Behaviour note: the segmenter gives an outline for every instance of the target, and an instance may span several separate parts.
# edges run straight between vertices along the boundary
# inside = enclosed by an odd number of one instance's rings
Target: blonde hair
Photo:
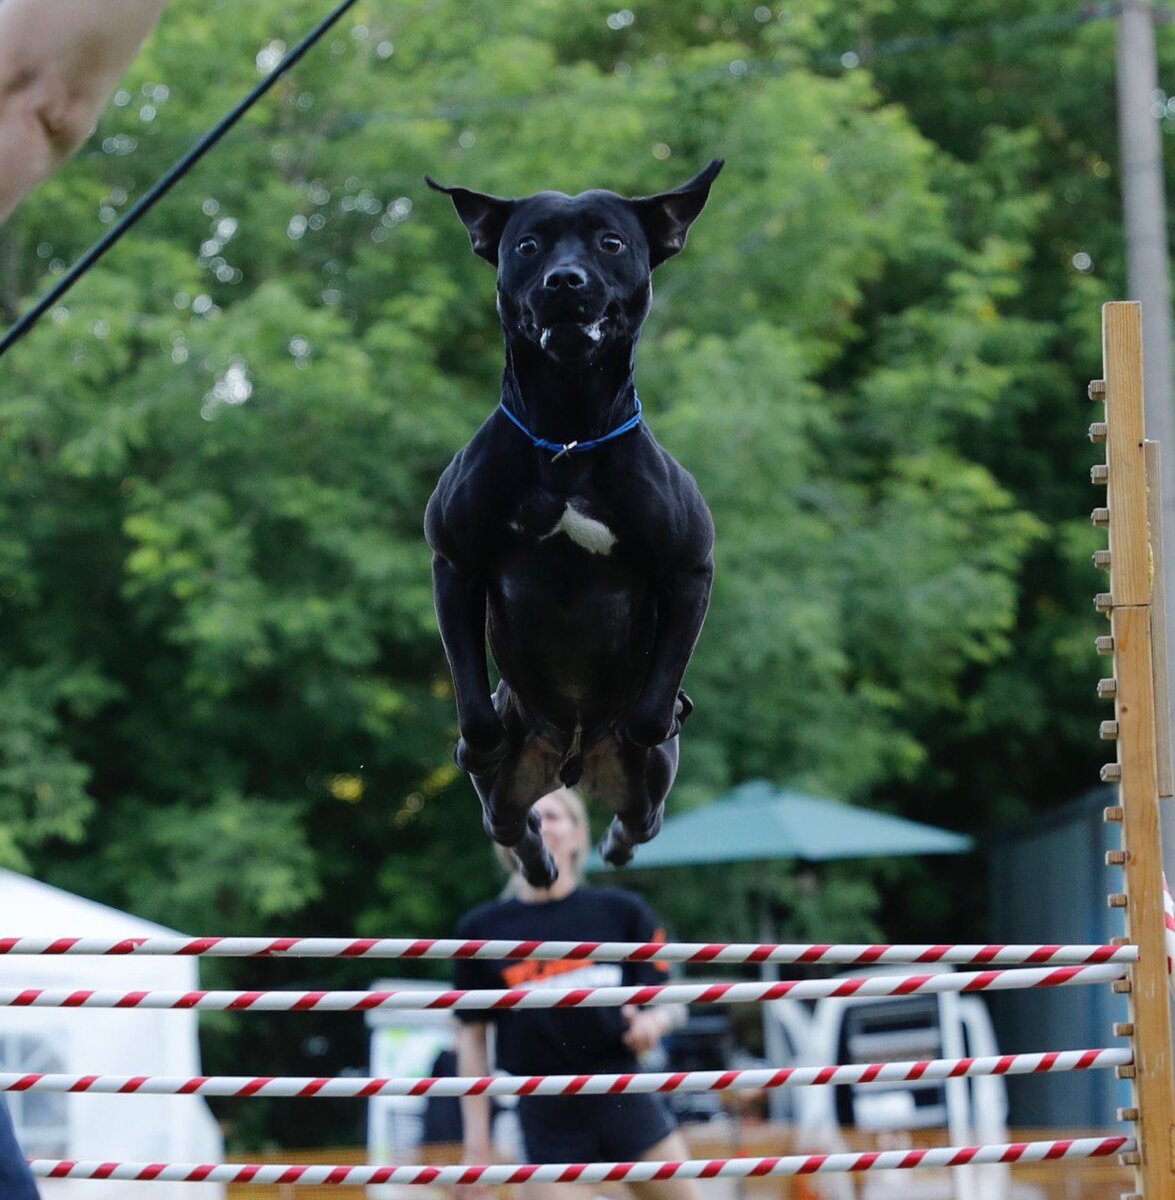
[[[582,876],[583,862],[589,851],[591,838],[589,817],[584,799],[577,789],[563,785],[540,799],[554,798],[561,804],[566,814],[584,834],[582,844],[575,852],[572,866],[577,882]],[[518,896],[523,883],[517,860],[507,847],[495,843],[493,850],[498,863],[509,876],[501,895],[505,897]]]

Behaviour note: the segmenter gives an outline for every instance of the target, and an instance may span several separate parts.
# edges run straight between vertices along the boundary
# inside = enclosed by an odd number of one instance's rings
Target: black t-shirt
[[[623,1043],[625,1023],[619,1007],[486,1011],[465,1009],[455,1013],[463,1022],[495,1024],[497,1066],[512,1074],[565,1074],[627,1072],[637,1068],[636,1059]],[[533,904],[514,899],[487,903],[468,912],[458,924],[458,937],[477,940],[612,941],[645,942],[665,940],[652,909],[639,897],[627,890],[581,887],[563,899]],[[563,988],[642,985],[666,982],[667,965],[650,963],[596,963],[591,961],[469,960],[456,962],[453,985],[460,990],[516,988]]]

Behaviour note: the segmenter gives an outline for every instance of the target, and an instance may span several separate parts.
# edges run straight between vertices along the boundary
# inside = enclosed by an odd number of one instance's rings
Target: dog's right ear
[[[725,160],[715,159],[701,172],[681,186],[671,191],[657,195],[635,199],[632,203],[649,241],[650,267],[654,268],[683,249],[689,229],[706,204],[712,183],[722,169]]]
[[[514,201],[476,192],[460,187],[445,187],[426,175],[425,180],[429,187],[450,196],[459,217],[467,228],[474,253],[486,260],[496,267],[498,263],[498,250],[501,237],[514,206]]]

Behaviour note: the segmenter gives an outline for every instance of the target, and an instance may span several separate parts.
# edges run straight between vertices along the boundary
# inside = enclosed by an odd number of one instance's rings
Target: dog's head
[[[632,199],[599,189],[572,196],[557,192],[544,192],[520,199],[505,199],[457,187],[443,187],[426,176],[429,186],[450,196],[468,231],[474,252],[498,269],[498,308],[508,342],[519,339],[531,343],[558,363],[590,362],[611,346],[631,347],[650,308],[652,270],[684,247],[689,228],[703,208],[723,162],[715,159],[706,169],[678,188],[658,195]]]

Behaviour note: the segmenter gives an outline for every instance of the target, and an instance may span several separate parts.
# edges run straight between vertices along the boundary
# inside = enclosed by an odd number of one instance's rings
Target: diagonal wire
[[[264,79],[260,82],[153,185],[123,216],[110,230],[79,258],[60,280],[31,308],[18,319],[0,339],[0,356],[4,355],[89,269],[197,163],[203,158],[258,100],[324,36],[358,0],[341,0],[337,7],[305,36]]]

